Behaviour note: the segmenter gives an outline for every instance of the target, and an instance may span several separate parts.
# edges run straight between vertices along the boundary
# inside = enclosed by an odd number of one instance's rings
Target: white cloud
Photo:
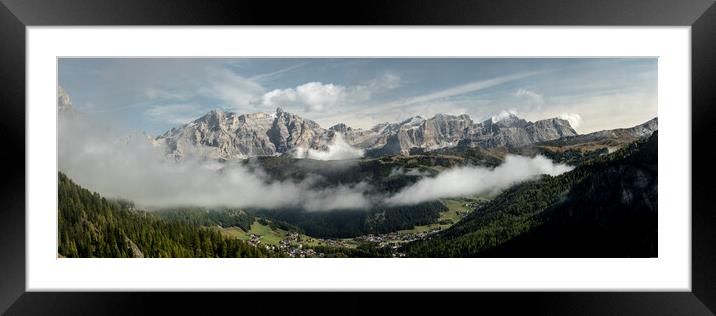
[[[307,210],[315,210],[320,211],[329,210],[352,209],[368,208],[371,205],[364,192],[368,189],[368,185],[363,182],[353,185],[341,185],[332,189],[318,190],[309,190],[304,198],[304,202],[303,207]]]
[[[304,104],[314,111],[321,111],[330,107],[338,105],[346,101],[347,95],[348,93],[346,88],[340,85],[328,84],[323,84],[319,82],[311,82],[298,86],[295,90],[298,99]]]
[[[276,89],[264,94],[262,98],[262,104],[266,107],[283,107],[293,109],[299,109],[309,112],[317,112],[330,111],[337,107],[367,100],[371,96],[371,92],[364,86],[354,86],[348,87],[331,83],[325,84],[321,82],[308,82],[295,88],[281,89]]]
[[[532,158],[520,156],[507,155],[504,162],[499,166],[492,169],[481,167],[458,167],[444,171],[435,177],[427,177],[404,189],[386,200],[387,203],[395,205],[414,204],[440,198],[470,196],[494,193],[507,188],[512,185],[531,179],[539,175],[544,174],[555,176],[574,169],[573,167],[562,164],[555,164],[550,160],[542,156]]]
[[[309,82],[293,88],[283,89],[275,89],[263,95],[262,100],[263,105],[269,107],[276,107],[299,108],[310,111],[319,111],[328,110],[333,107],[345,102],[347,94],[345,87],[339,85],[329,84],[324,84],[320,82]]]
[[[564,113],[560,115],[561,120],[562,119],[567,120],[574,129],[578,128],[581,124],[582,123],[582,119],[580,115],[575,113]]]
[[[329,144],[327,150],[317,150],[313,149],[303,150],[299,150],[295,153],[295,157],[300,158],[305,158],[317,160],[343,160],[360,158],[364,156],[365,152],[363,149],[353,147],[348,144],[340,133],[336,133],[333,143]]]
[[[396,74],[387,71],[364,84],[348,86],[340,85],[332,83],[314,82],[309,82],[299,85],[294,88],[279,89],[275,89],[264,94],[261,99],[261,104],[265,107],[283,107],[292,110],[298,110],[308,112],[329,112],[334,111],[338,108],[349,108],[358,104],[368,101],[376,94],[381,93],[395,89],[401,86],[401,78]]]
[[[491,117],[492,122],[495,123],[507,118],[511,116],[517,116],[517,112],[514,110],[503,110],[498,114],[496,115]]]
[[[421,171],[417,168],[410,168],[406,169],[402,167],[397,167],[392,169],[388,177],[397,177],[406,175],[409,176],[420,176],[424,177],[430,175],[430,173],[426,171]]]

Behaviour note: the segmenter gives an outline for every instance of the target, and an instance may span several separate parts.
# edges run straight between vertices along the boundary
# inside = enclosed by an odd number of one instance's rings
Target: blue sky
[[[239,113],[272,112],[279,106],[285,110],[315,120],[326,128],[340,122],[356,127],[369,128],[378,123],[398,121],[414,115],[431,116],[437,113],[470,114],[473,120],[483,120],[507,110],[529,120],[557,117],[569,118],[579,133],[637,125],[657,116],[657,59],[653,58],[542,58],[442,58],[426,59],[404,58],[294,58],[170,59],[124,58],[120,59],[92,58],[61,58],[59,62],[59,84],[65,88],[78,110],[126,132],[144,131],[156,135],[197,118],[215,107]]]

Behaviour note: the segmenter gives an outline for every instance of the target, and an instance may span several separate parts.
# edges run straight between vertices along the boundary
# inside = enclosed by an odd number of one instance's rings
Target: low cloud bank
[[[314,149],[302,150],[298,150],[295,154],[295,158],[305,158],[317,160],[343,160],[360,158],[364,156],[365,152],[363,149],[353,147],[345,141],[342,134],[336,132],[333,142],[329,144],[327,150],[318,150]]]
[[[513,155],[507,155],[503,164],[493,169],[481,167],[459,167],[444,171],[434,177],[427,177],[404,189],[386,200],[387,204],[396,205],[414,204],[441,198],[456,197],[495,193],[517,183],[532,179],[539,175],[546,174],[554,176],[570,171],[573,167],[562,164],[555,164],[550,160],[542,156],[537,156],[533,158]]]
[[[407,168],[407,171],[404,167],[401,167],[397,168],[393,168],[390,173],[388,177],[412,176],[421,177],[429,176],[431,174],[430,173],[426,171],[421,171],[417,169],[419,168]]]
[[[187,206],[216,207],[241,207],[272,208],[301,207],[310,211],[368,208],[377,203],[392,205],[415,204],[440,198],[476,195],[495,192],[542,174],[557,175],[572,170],[570,166],[553,163],[548,159],[539,155],[533,158],[508,155],[503,164],[493,169],[478,167],[459,167],[444,171],[433,177],[415,170],[392,169],[391,175],[408,175],[423,176],[416,183],[389,197],[370,195],[371,187],[364,182],[339,185],[327,188],[316,188],[315,184],[318,178],[310,176],[300,181],[294,180],[276,181],[259,168],[255,168],[241,163],[222,163],[190,159],[178,163],[167,159],[161,146],[155,146],[147,135],[138,134],[121,138],[99,125],[91,123],[78,116],[61,116],[59,126],[59,169],[81,185],[104,196],[133,200],[139,207],[156,208]],[[304,155],[309,159],[328,160],[359,158],[364,153],[349,146],[339,134],[326,151],[309,150]]]
[[[323,189],[312,188],[313,179],[308,178],[302,181],[274,181],[260,170],[253,170],[239,163],[222,164],[190,159],[177,163],[166,158],[162,148],[153,146],[149,137],[142,135],[121,138],[106,129],[76,116],[61,115],[59,123],[59,168],[77,183],[104,196],[133,200],[139,206],[149,208],[188,206],[218,207],[222,206],[267,208],[298,207],[317,211],[365,207],[370,205],[364,194],[368,188],[365,184],[344,185]],[[329,155],[339,155],[329,151]]]

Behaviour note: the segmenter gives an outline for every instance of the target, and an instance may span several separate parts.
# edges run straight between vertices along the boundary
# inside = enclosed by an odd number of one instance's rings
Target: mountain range
[[[544,142],[581,137],[604,137],[621,132],[605,131],[580,136],[565,119],[553,118],[529,122],[511,113],[499,119],[492,118],[476,123],[467,114],[459,115],[438,114],[430,118],[417,116],[395,123],[381,123],[369,129],[353,128],[342,123],[326,128],[313,121],[277,108],[275,112],[270,114],[265,113],[239,114],[216,109],[189,123],[166,132],[154,139],[156,145],[165,146],[169,156],[179,160],[191,155],[209,159],[228,160],[265,156],[275,156],[300,152],[310,149],[325,150],[336,141],[338,133],[349,146],[365,150],[367,156],[407,155],[414,149],[425,151],[454,147],[481,148],[516,148]],[[641,137],[657,129],[656,118],[646,123],[630,129],[623,129],[621,133]]]
[[[498,149],[503,148],[520,153],[520,149],[538,145],[544,148],[551,146],[567,148],[573,145],[583,146],[587,144],[604,145],[616,147],[649,135],[658,129],[657,118],[630,128],[607,130],[581,135],[576,132],[566,119],[552,118],[530,122],[511,113],[476,122],[467,114],[458,115],[438,114],[430,118],[415,116],[399,122],[377,124],[369,129],[352,128],[343,123],[336,124],[326,129],[316,122],[278,108],[272,114],[262,113],[241,114],[215,109],[193,121],[169,130],[155,138],[143,134],[153,145],[164,149],[169,157],[179,161],[190,156],[206,159],[224,161],[257,157],[271,157],[286,154],[293,155],[304,152],[308,149],[326,150],[338,141],[362,151],[369,157],[401,155],[458,149]],[[58,87],[58,113],[65,117],[85,117],[75,109],[68,94],[62,87]]]

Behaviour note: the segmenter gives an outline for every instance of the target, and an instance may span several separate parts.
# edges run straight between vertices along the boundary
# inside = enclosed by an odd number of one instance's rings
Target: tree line
[[[119,258],[136,257],[266,257],[274,255],[264,249],[254,247],[240,240],[226,237],[217,229],[200,226],[185,220],[171,220],[150,212],[134,210],[130,202],[109,200],[76,184],[63,173],[58,174],[58,254],[67,257],[115,257]]]

